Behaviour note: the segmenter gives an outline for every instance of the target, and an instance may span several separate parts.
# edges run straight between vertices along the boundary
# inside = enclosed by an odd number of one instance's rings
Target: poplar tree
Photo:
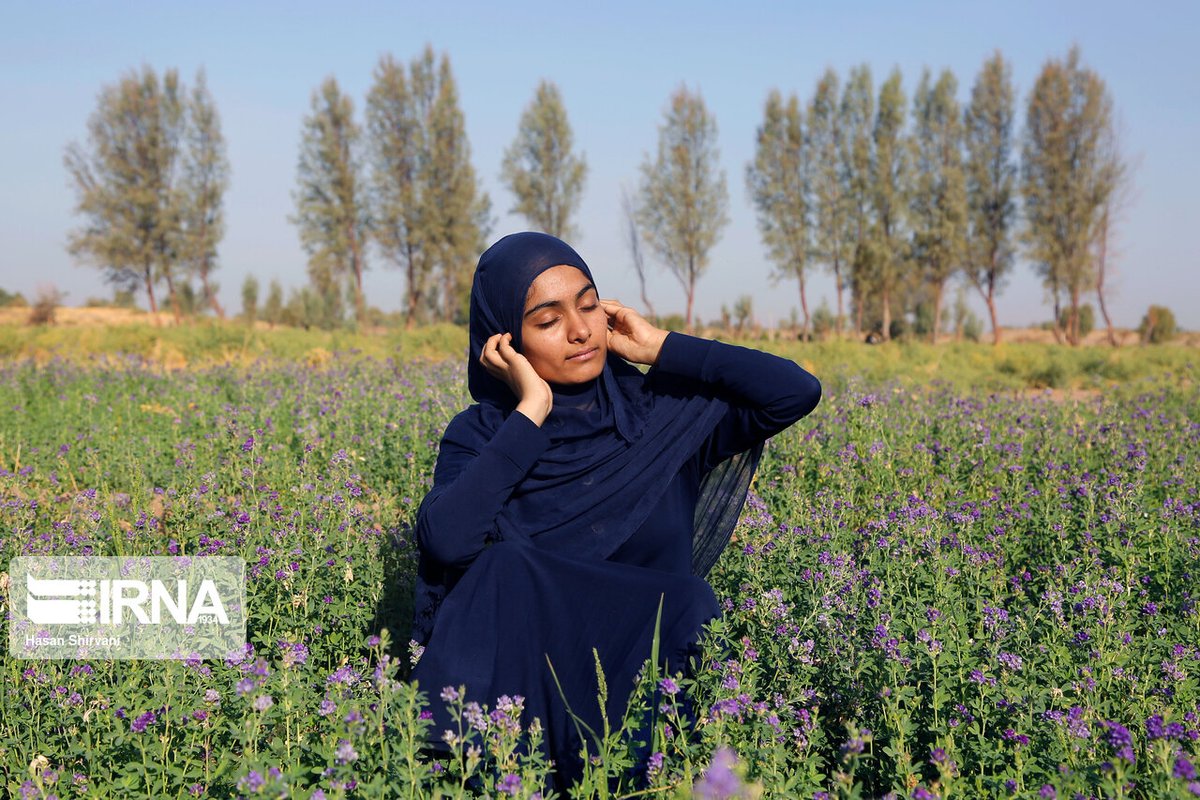
[[[813,256],[827,265],[834,275],[837,300],[836,330],[840,336],[844,328],[844,309],[843,294],[850,242],[848,226],[849,212],[839,161],[843,147],[844,133],[838,106],[839,81],[835,70],[827,69],[818,82],[808,109],[808,145],[811,168],[812,209],[814,225]]]
[[[1079,321],[1082,295],[1097,285],[1092,247],[1103,218],[1103,211],[1117,183],[1103,144],[1112,124],[1112,102],[1103,81],[1091,70],[1081,66],[1079,48],[1072,48],[1065,61],[1052,60],[1044,64],[1029,99],[1022,153],[1022,184],[1029,252],[1054,300],[1056,337],[1062,338],[1058,323],[1063,298],[1067,303],[1065,338],[1074,346],[1080,342]]]
[[[573,137],[559,89],[554,83],[542,80],[537,88],[534,99],[522,114],[516,138],[504,155],[501,178],[518,201],[511,210],[524,216],[533,228],[563,239],[573,238],[577,232],[571,222],[571,216],[579,207],[587,170],[585,158],[572,152]]]
[[[152,314],[158,311],[155,285],[165,281],[171,306],[179,313],[175,287],[177,262],[183,244],[182,227],[186,198],[182,183],[186,123],[186,96],[175,70],[167,70],[161,79],[153,69],[145,65],[140,72],[130,72],[114,84],[101,88],[96,109],[89,118],[87,149],[74,142],[67,147],[63,161],[73,182],[76,195],[75,212],[84,218],[83,226],[69,233],[68,249],[72,256],[105,270],[105,280],[120,290],[130,291],[140,286],[145,289]]]
[[[361,130],[355,122],[351,98],[343,93],[332,75],[312,94],[310,114],[304,119],[298,169],[298,186],[294,194],[296,213],[290,220],[298,226],[302,245],[307,253],[310,281],[326,301],[326,324],[332,324],[340,314],[340,297],[347,284],[355,306],[356,318],[361,324],[365,317],[365,300],[362,287],[368,219],[360,171],[359,152]]]
[[[755,158],[746,168],[747,189],[757,210],[759,229],[770,258],[776,265],[776,277],[793,277],[798,280],[803,321],[803,336],[806,341],[810,338],[811,323],[806,294],[806,269],[811,248],[810,215],[810,192],[811,168],[802,115],[797,97],[793,93],[785,104],[779,92],[773,89],[766,102],[763,122],[757,130]]]
[[[724,173],[719,166],[716,123],[699,95],[681,87],[671,96],[664,123],[660,126],[657,154],[653,161],[647,156],[641,167],[642,176],[638,220],[649,248],[679,281],[686,294],[686,327],[692,331],[695,284],[708,265],[709,252],[728,221],[728,195]]]
[[[869,241],[872,213],[872,182],[874,97],[873,82],[869,66],[864,64],[851,69],[839,108],[840,124],[843,134],[839,163],[843,192],[847,207],[848,240],[850,247],[850,285],[855,314],[855,331],[862,333],[865,309],[874,287],[874,268]]]
[[[956,99],[957,82],[950,70],[942,70],[935,85],[925,69],[914,97],[914,183],[912,197],[913,257],[920,270],[920,276],[933,292],[933,314],[931,340],[935,342],[940,328],[944,290],[948,280],[961,266],[965,253],[966,201],[962,153],[962,129],[961,110]]]
[[[967,225],[964,273],[984,299],[990,315],[994,344],[1000,344],[1001,334],[997,317],[995,299],[1002,282],[1011,271],[1014,260],[1013,232],[1016,219],[1015,197],[1017,168],[1012,158],[1013,140],[1014,96],[1010,66],[998,50],[983,66],[973,88],[971,102],[964,114],[964,134],[967,152],[966,167]]]
[[[224,232],[223,196],[229,184],[229,167],[218,114],[202,71],[197,76],[188,107],[191,121],[187,131],[188,157],[185,173],[185,241],[183,259],[190,273],[199,278],[201,286],[201,301],[209,305],[220,319],[224,319],[225,314],[217,296],[218,285],[209,278],[216,266],[217,246]]]
[[[427,46],[415,70],[420,76],[419,86],[431,96],[428,124],[428,159],[423,180],[426,237],[441,284],[441,318],[449,322],[465,322],[474,266],[490,228],[490,200],[480,187],[470,160],[470,150],[465,131],[465,123],[448,57],[443,53],[435,71],[433,49]]]
[[[906,260],[907,233],[905,228],[906,206],[908,202],[910,173],[909,144],[904,132],[906,98],[903,94],[900,71],[895,68],[881,87],[873,134],[874,155],[871,173],[871,195],[873,218],[869,235],[874,288],[878,293],[881,315],[881,334],[885,341],[890,337],[892,299],[902,279]]]
[[[429,194],[425,189],[430,153],[428,138],[432,101],[431,82],[419,59],[413,63],[411,75],[389,54],[382,57],[374,73],[374,81],[369,91],[366,112],[371,158],[371,176],[372,234],[384,258],[405,272],[405,327],[412,328],[423,314],[436,267],[430,231],[425,226],[431,211],[425,207]]]

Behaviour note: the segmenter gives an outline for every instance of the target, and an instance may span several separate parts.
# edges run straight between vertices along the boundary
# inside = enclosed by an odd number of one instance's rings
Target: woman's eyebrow
[[[539,304],[528,310],[524,313],[523,317],[526,317],[543,308],[562,305],[560,300],[551,300]],[[575,295],[576,301],[590,290],[595,290],[594,284],[588,283]]]

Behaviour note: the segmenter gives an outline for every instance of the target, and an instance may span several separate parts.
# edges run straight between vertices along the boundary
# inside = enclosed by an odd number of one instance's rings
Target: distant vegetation
[[[954,286],[977,293],[987,306],[995,343],[1001,332],[995,302],[1020,256],[1033,266],[1053,304],[1050,327],[1057,341],[1080,344],[1088,328],[1102,321],[1114,346],[1118,343],[1106,306],[1105,278],[1112,270],[1109,242],[1132,187],[1115,131],[1114,102],[1104,82],[1073,48],[1065,58],[1045,61],[1028,94],[1020,131],[1011,64],[997,51],[985,61],[964,103],[953,73],[924,71],[910,96],[897,68],[877,87],[868,64],[820,75],[808,100],[775,90],[768,95],[745,182],[776,277],[798,281],[800,310],[795,325],[804,338],[832,331],[879,338],[936,336],[949,327],[971,339],[982,335],[982,321],[966,319],[950,301]],[[433,322],[465,322],[474,260],[490,240],[494,210],[476,175],[449,57],[428,47],[407,65],[385,53],[376,66],[361,112],[332,75],[314,90],[301,130],[293,221],[307,256],[307,285],[285,296],[276,275],[264,297],[256,275],[243,286],[242,318],[325,329],[376,324],[379,318],[363,288],[363,274],[374,264],[403,271],[402,318],[407,327]],[[205,312],[224,318],[215,281],[230,171],[219,115],[201,70],[189,90],[173,69],[160,75],[147,66],[101,88],[84,143],[72,143],[65,153],[81,224],[68,238],[70,251],[123,293],[144,292],[149,310],[157,312],[160,296],[176,319]],[[684,294],[683,326],[694,330],[693,305],[712,250],[728,221],[728,182],[719,158],[716,120],[699,93],[680,85],[669,97],[653,154],[643,159],[636,196],[621,197],[630,255],[644,284],[643,250],[677,278]],[[543,79],[523,113],[499,172],[528,226],[572,239],[587,174],[557,85]],[[810,311],[806,286],[814,269],[826,269],[835,277],[836,307]],[[1169,338],[1168,327],[1148,316],[1146,339]],[[736,307],[728,313],[742,330],[754,320]]]

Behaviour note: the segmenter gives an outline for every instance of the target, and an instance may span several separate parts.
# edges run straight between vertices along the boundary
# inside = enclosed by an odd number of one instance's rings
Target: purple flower
[[[255,445],[255,439],[251,434],[245,441],[241,446],[241,448],[244,452],[248,452],[252,451]]]
[[[652,778],[660,772],[663,766],[664,756],[663,752],[654,752],[647,760],[647,776]]]
[[[503,794],[514,796],[520,792],[522,785],[521,777],[513,773],[508,773],[496,783],[496,787],[497,791]]]
[[[349,740],[344,739],[340,739],[336,752],[336,759],[338,764],[347,764],[355,760],[359,757]]]
[[[154,711],[147,711],[136,718],[131,725],[131,731],[134,733],[143,733],[149,726],[154,724],[158,720]]]
[[[265,711],[275,704],[271,695],[267,694],[255,697],[252,704],[255,709],[260,712]]]
[[[912,800],[937,800],[937,796],[922,786],[919,785],[914,788],[911,794]]]
[[[673,679],[669,677],[665,677],[660,682],[659,686],[662,692],[669,695],[676,695],[679,691],[679,687]]]
[[[1054,787],[1049,784],[1043,784],[1039,791],[1038,796],[1047,800],[1055,800],[1057,797],[1057,793]]]
[[[711,764],[694,786],[693,795],[701,800],[728,800],[742,795],[743,784],[733,770],[737,762],[737,755],[728,747],[719,747],[714,754]]]
[[[265,780],[261,773],[251,770],[249,773],[238,780],[238,789],[247,792],[252,793],[260,791],[265,785]]]
[[[1176,779],[1191,781],[1195,779],[1197,774],[1195,768],[1184,753],[1180,753],[1177,757],[1174,765],[1173,774]]]

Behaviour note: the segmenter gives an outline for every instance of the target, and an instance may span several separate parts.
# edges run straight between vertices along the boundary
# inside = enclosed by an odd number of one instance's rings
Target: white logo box
[[[222,556],[69,557],[45,556],[15,558],[9,565],[9,592],[12,610],[8,641],[9,656],[25,659],[223,659],[242,648],[245,641],[245,562],[242,558]]]

